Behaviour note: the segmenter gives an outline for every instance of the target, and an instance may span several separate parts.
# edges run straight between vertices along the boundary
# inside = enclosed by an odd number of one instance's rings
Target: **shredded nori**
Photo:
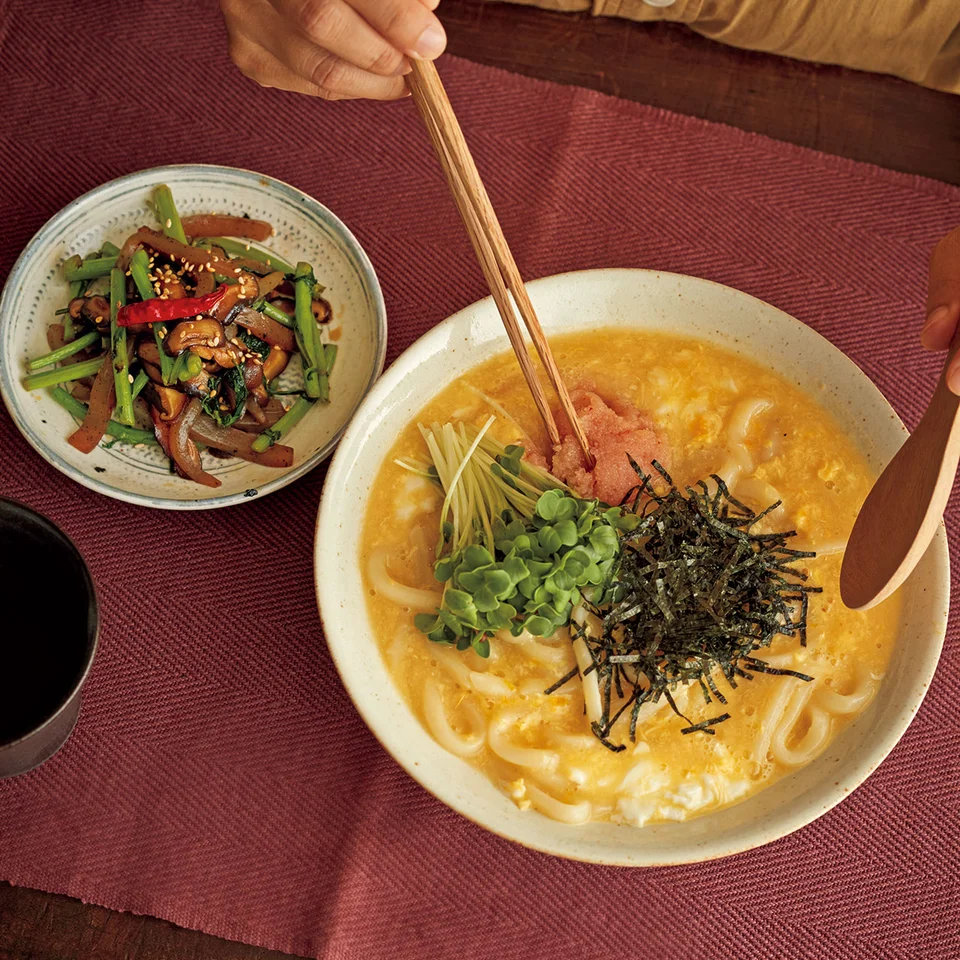
[[[714,726],[730,718],[729,712],[695,724],[680,712],[671,693],[679,686],[697,682],[706,703],[728,703],[712,676],[718,670],[735,690],[738,679],[750,680],[758,672],[809,681],[813,678],[793,670],[772,668],[753,655],[779,636],[795,637],[805,646],[808,594],[820,592],[794,564],[816,554],[787,547],[795,532],[753,533],[756,524],[780,505],[779,501],[758,514],[733,497],[722,479],[714,474],[715,491],[703,480],[681,492],[660,464],[651,464],[659,477],[646,473],[631,459],[640,481],[625,499],[625,504],[642,518],[635,530],[621,541],[620,559],[613,581],[598,605],[584,604],[602,623],[602,635],[596,638],[576,623],[571,623],[571,636],[584,640],[593,662],[585,673],[597,672],[602,702],[602,718],[591,727],[602,744],[616,752],[626,748],[609,740],[615,723],[629,710],[629,737],[635,742],[640,707],[664,697],[676,714],[688,722],[680,733],[714,734]],[[553,692],[577,674],[575,669],[546,692]],[[619,702],[611,715],[614,691]]]

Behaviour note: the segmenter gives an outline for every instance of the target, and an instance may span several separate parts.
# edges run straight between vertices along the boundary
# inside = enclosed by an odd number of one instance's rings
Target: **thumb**
[[[944,237],[935,247],[930,259],[928,296],[926,307],[926,322],[921,334],[921,342],[929,350],[944,350],[949,347],[960,319],[960,227]]]

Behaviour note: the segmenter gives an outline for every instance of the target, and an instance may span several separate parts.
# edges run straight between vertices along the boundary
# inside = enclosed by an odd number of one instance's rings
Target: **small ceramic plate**
[[[353,235],[331,211],[305,193],[285,183],[254,172],[218,166],[180,165],[149,169],[108,182],[67,205],[33,237],[14,266],[0,300],[0,391],[11,417],[33,448],[61,472],[99,493],[144,506],[171,509],[199,509],[225,506],[280,489],[328,457],[361,401],[383,368],[386,345],[386,316],[381,290],[371,263]],[[331,403],[315,408],[291,433],[289,442],[295,450],[294,464],[284,472],[235,459],[220,460],[204,454],[204,467],[223,484],[214,490],[173,475],[159,447],[136,448],[126,444],[102,445],[86,456],[66,443],[76,423],[44,390],[29,392],[21,384],[28,359],[47,351],[46,329],[69,296],[59,266],[72,254],[87,255],[108,240],[118,245],[140,225],[157,225],[148,203],[154,186],[164,183],[170,186],[181,214],[213,213],[244,214],[271,222],[277,234],[263,246],[292,262],[310,261],[332,307],[339,351],[331,382]],[[285,374],[287,387],[300,377],[296,357]]]
[[[702,861],[737,853],[783,837],[825,813],[865,780],[901,738],[922,701],[939,658],[947,622],[950,582],[946,537],[942,526],[912,578],[901,589],[903,604],[899,634],[879,697],[812,762],[736,805],[683,822],[654,824],[639,828],[600,822],[573,827],[517,807],[478,769],[443,749],[423,728],[392,680],[369,621],[358,547],[371,486],[386,455],[404,426],[441,390],[471,367],[509,348],[497,311],[489,297],[464,309],[423,336],[392,364],[355,415],[331,465],[320,507],[315,548],[316,588],[326,639],[347,690],[371,730],[406,771],[443,802],[488,830],[527,846],[562,857],[617,865],[648,866]],[[885,399],[856,365],[812,329],[770,305],[738,291],[700,279],[651,271],[610,269],[567,274],[538,280],[527,287],[547,335],[582,330],[585,316],[597,327],[616,327],[628,338],[653,329],[706,340],[772,368],[816,397],[830,411],[878,472],[903,442],[907,432]]]

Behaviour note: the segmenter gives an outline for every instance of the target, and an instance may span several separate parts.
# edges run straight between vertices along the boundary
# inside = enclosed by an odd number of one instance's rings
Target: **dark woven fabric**
[[[833,812],[791,837],[746,855],[699,866],[627,871],[552,860],[487,834],[440,805],[400,771],[366,730],[339,684],[317,624],[310,552],[323,469],[271,497],[225,511],[176,515],[115,503],[74,484],[40,461],[0,411],[0,490],[46,513],[75,539],[93,569],[102,602],[102,640],[77,732],[60,754],[36,772],[0,784],[0,878],[269,947],[326,958],[730,958],[953,960],[960,952],[960,846],[957,621],[953,618],[942,664],[922,710],[899,747],[863,787]],[[912,426],[932,389],[939,364],[917,345],[929,247],[960,220],[960,191],[580,90],[548,85],[447,58],[440,67],[525,276],[596,266],[652,266],[707,277],[758,295],[811,324],[856,360]],[[66,202],[107,179],[155,164],[200,161],[248,167],[291,182],[325,202],[353,228],[379,271],[388,305],[391,358],[444,316],[484,294],[483,283],[412,104],[324,103],[257,88],[231,67],[215,2],[8,2],[0,5],[0,271],[4,276],[31,235]],[[229,627],[184,584],[191,543],[235,560]],[[947,521],[955,537],[960,513],[954,506]],[[29,608],[39,632],[44,604]]]

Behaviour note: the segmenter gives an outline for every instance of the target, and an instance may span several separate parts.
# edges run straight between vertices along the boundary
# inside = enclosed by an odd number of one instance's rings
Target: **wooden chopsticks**
[[[414,61],[407,81],[436,152],[514,351],[554,449],[560,445],[559,432],[541,383],[527,349],[509,297],[511,293],[533,343],[590,468],[595,464],[587,439],[531,302],[518,269],[433,61]]]

